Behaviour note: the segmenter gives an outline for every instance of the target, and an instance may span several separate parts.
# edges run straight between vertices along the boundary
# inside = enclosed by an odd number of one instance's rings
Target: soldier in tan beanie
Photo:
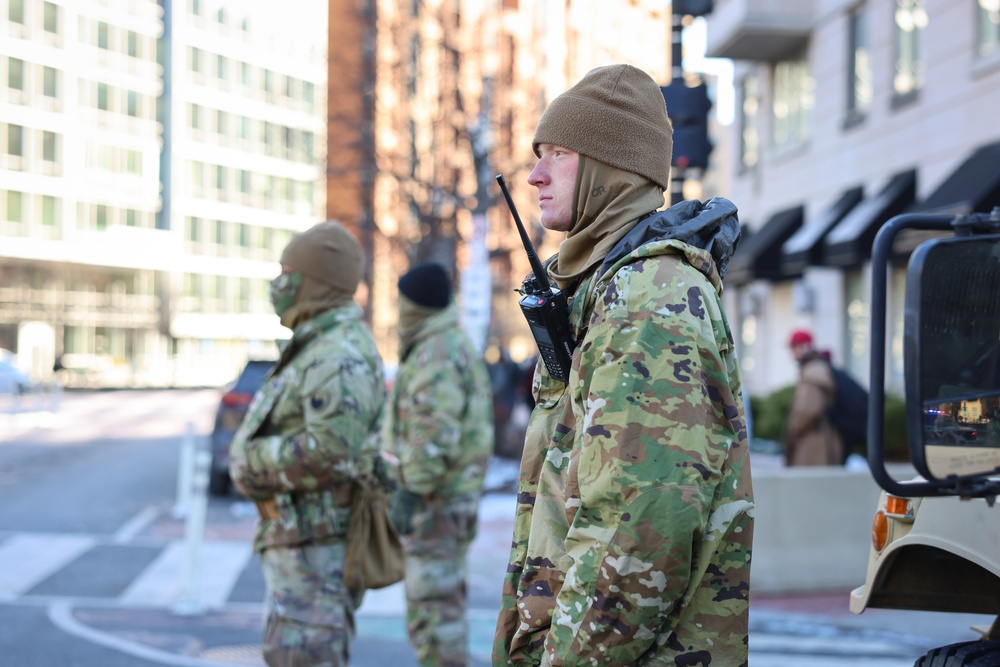
[[[267,617],[262,643],[263,658],[272,667],[347,667],[355,613],[363,592],[345,588],[343,572],[351,496],[357,479],[373,469],[375,434],[386,394],[381,361],[371,334],[353,297],[360,280],[364,259],[359,243],[338,221],[327,221],[293,236],[281,257],[282,272],[271,284],[271,299],[277,315],[293,332],[276,366],[254,400],[231,445],[230,474],[236,486],[258,506],[260,519],[253,547],[260,559],[267,588]]]
[[[570,299],[569,322],[575,345],[568,382],[556,381],[541,362],[536,368],[533,391],[536,404],[528,426],[519,479],[517,515],[494,646],[493,665],[578,665],[695,664],[732,667],[747,664],[748,605],[753,501],[741,382],[733,337],[721,302],[722,278],[740,236],[736,208],[729,200],[685,201],[662,211],[670,178],[672,130],[659,86],[644,72],[627,64],[596,68],[550,104],[538,125],[532,145],[538,160],[527,181],[538,190],[542,226],[565,235],[558,252],[546,265],[549,276]]]

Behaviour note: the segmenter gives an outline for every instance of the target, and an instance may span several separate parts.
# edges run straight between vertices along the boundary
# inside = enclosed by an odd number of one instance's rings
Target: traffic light
[[[675,14],[696,16],[703,16],[712,12],[713,8],[713,0],[673,0],[672,5],[672,13]]]
[[[709,156],[713,147],[708,135],[708,116],[712,103],[708,96],[707,87],[704,83],[691,87],[684,85],[683,80],[676,79],[668,86],[660,88],[665,100],[667,112],[673,126],[673,154],[671,162],[672,166],[683,168],[707,168]]]

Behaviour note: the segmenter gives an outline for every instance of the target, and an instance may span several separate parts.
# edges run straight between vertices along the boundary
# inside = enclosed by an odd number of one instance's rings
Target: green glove
[[[413,516],[416,510],[422,503],[421,497],[417,494],[403,489],[398,489],[395,493],[390,514],[392,520],[399,534],[403,536],[413,534]]]

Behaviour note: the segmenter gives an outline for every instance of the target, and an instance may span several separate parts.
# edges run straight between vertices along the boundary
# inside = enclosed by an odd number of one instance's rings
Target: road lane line
[[[177,667],[261,667],[257,665],[242,665],[234,663],[223,663],[184,656],[150,647],[97,630],[81,623],[74,617],[72,606],[68,601],[58,601],[48,607],[48,619],[57,627],[64,632],[82,639],[147,661]]]
[[[93,547],[97,543],[94,537],[79,535],[32,534],[16,534],[0,544],[0,599],[13,600]]]
[[[122,544],[130,542],[144,529],[159,517],[163,510],[158,506],[154,506],[145,508],[119,528],[114,534],[113,541],[118,544]]]
[[[187,555],[187,545],[182,541],[174,541],[169,544],[155,561],[151,564],[132,582],[119,599],[124,604],[143,605],[153,607],[167,607],[173,604],[183,591],[184,566]],[[218,541],[203,542],[199,556],[200,571],[198,593],[199,601],[211,609],[223,606],[252,554],[246,542]]]

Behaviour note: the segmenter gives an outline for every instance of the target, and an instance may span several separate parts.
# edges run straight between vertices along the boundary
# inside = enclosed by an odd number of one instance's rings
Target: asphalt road
[[[262,620],[263,580],[250,547],[255,519],[253,506],[235,497],[208,499],[204,529],[192,532],[186,518],[197,514],[192,504],[184,508],[177,487],[180,453],[189,424],[196,446],[208,436],[219,394],[214,390],[65,393],[56,406],[48,396],[26,397],[15,405],[0,395],[0,608],[0,663],[25,667],[108,667],[261,665],[258,643]],[[974,634],[967,628],[984,617],[873,610],[856,617],[847,611],[847,590],[821,595],[751,599],[751,667],[837,667],[845,665],[908,666],[928,648]],[[488,493],[481,508],[479,535],[470,552],[470,647],[475,667],[487,666],[502,577],[510,542],[513,497],[508,485],[517,470],[514,463],[495,460],[491,466]],[[402,586],[369,592],[359,612],[351,663],[356,667],[409,667],[417,665],[404,633]]]

